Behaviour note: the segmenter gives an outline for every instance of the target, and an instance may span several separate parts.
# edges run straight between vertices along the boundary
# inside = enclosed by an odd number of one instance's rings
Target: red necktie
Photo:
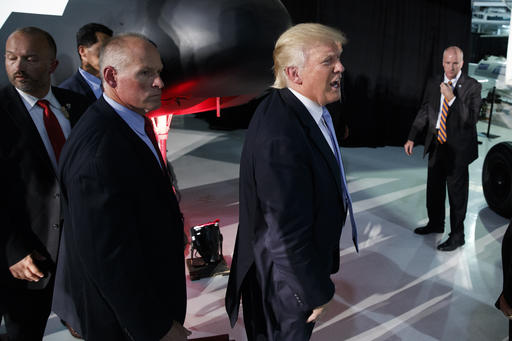
[[[144,116],[145,125],[144,126],[145,131],[147,135],[151,141],[154,147],[160,161],[161,167],[165,174],[166,170],[166,164],[164,161],[160,151],[154,131],[153,126],[151,119],[146,116]]]
[[[66,140],[60,125],[55,115],[51,110],[49,101],[45,100],[39,100],[35,103],[39,106],[42,107],[44,112],[43,119],[46,130],[54,151],[57,163],[59,161],[60,153],[63,146]]]
[[[443,100],[440,119],[440,125],[437,138],[440,144],[446,143],[447,137],[446,121],[449,108],[448,102],[446,98],[443,99]],[[451,89],[452,85],[452,83],[450,80],[448,83]]]

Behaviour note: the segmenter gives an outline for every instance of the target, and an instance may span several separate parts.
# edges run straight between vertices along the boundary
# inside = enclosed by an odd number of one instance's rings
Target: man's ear
[[[59,63],[60,62],[56,59],[55,59],[51,62],[50,67],[50,74],[52,74],[56,69]]]
[[[299,76],[299,71],[298,67],[294,66],[287,66],[284,71],[289,81],[295,84],[301,85],[302,83],[302,79],[300,75]]]
[[[104,68],[103,72],[103,76],[105,83],[106,83],[112,88],[116,88],[117,86],[117,72],[114,67],[110,66],[108,66]]]
[[[78,48],[78,52],[80,56],[80,59],[83,60],[84,60],[85,57],[86,59],[86,47],[83,45],[79,45]]]

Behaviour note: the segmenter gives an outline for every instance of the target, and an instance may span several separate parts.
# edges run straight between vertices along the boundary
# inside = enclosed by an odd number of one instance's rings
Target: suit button
[[[53,224],[52,227],[54,229],[58,229],[59,228],[59,224]]]

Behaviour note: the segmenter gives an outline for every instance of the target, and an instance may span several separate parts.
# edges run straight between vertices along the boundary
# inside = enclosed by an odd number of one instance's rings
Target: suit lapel
[[[466,84],[465,86],[466,76],[463,74],[462,73],[458,81],[457,82],[456,86],[454,89],[454,94],[456,97],[461,96],[463,96],[466,90]]]
[[[6,111],[13,121],[18,127],[20,132],[27,141],[27,145],[30,149],[30,151],[34,152],[48,168],[54,172],[52,164],[40,135],[18,92],[17,92],[13,86],[8,86],[7,91],[8,95],[5,104],[7,109]]]
[[[328,165],[332,175],[335,179],[340,196],[342,195],[341,174],[338,163],[329,145],[317,124],[300,100],[288,89],[285,88],[280,90],[279,89],[281,96],[288,105],[293,108],[306,133],[314,145],[320,152],[320,153]]]
[[[437,121],[437,116],[440,111],[441,99],[441,95],[440,91],[439,86],[444,80],[444,76],[442,76],[437,84],[435,84],[432,86],[436,88],[434,90],[433,88],[435,95],[435,100],[436,106],[435,104],[436,112],[436,119]]]
[[[101,96],[97,103],[104,107],[102,110],[112,117],[112,119],[117,121],[115,124],[118,128],[121,134],[127,138],[133,147],[134,152],[137,156],[132,159],[139,161],[137,162],[148,170],[147,177],[159,179],[161,182],[160,186],[163,184],[167,185],[167,189],[170,185],[170,183],[164,175],[158,161],[148,146],[115,111]]]
[[[56,87],[52,87],[52,91],[54,95],[63,109],[60,110],[65,110],[69,115],[69,119],[71,127],[73,127],[76,123],[81,114],[76,111],[78,109],[75,104],[73,106],[72,99],[66,94],[67,93]]]
[[[89,85],[85,79],[79,71],[77,71],[76,76],[77,79],[82,88],[85,90],[87,99],[93,103],[94,102],[97,100],[96,95],[95,97],[94,93]]]

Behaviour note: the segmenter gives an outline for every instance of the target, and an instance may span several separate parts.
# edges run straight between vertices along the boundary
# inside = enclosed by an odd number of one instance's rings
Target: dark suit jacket
[[[0,90],[0,112],[2,123],[0,127],[0,158],[3,164],[7,165],[7,176],[3,177],[3,184],[6,188],[2,195],[8,199],[8,219],[4,220],[6,237],[5,251],[7,266],[11,266],[35,250],[49,259],[46,263],[40,264],[48,275],[37,283],[12,279],[12,285],[22,285],[29,288],[40,289],[45,287],[54,273],[59,244],[61,223],[60,196],[61,190],[49,157],[37,129],[24,105],[20,96],[13,86],[9,85]],[[52,87],[52,92],[60,103],[66,107],[70,115],[70,122],[72,127],[86,108],[85,99],[80,95],[68,90]]]
[[[501,250],[503,278],[502,293],[505,299],[509,306],[512,305],[512,255],[511,251],[512,243],[512,219],[503,237]],[[509,319],[509,339],[512,338],[512,321]],[[500,298],[499,296],[495,304],[496,308],[501,310],[500,305]]]
[[[248,129],[240,163],[240,200],[239,225],[226,296],[226,307],[232,326],[237,320],[242,283],[253,264],[258,272],[264,296],[272,302],[286,302],[287,306],[295,311],[307,312],[329,301],[336,291],[329,275],[339,269],[339,241],[346,214],[342,201],[341,179],[340,170],[334,155],[316,123],[301,102],[287,88],[273,91],[259,105]],[[272,309],[280,309],[277,303]]]
[[[59,87],[64,89],[68,89],[81,94],[87,98],[87,105],[90,105],[96,101],[97,99],[89,85],[82,75],[78,71],[60,84]]]
[[[466,166],[478,157],[478,149],[476,125],[481,104],[481,85],[474,79],[463,74],[462,73],[454,89],[456,99],[449,109],[446,123],[447,129],[447,140],[445,145],[455,166]],[[409,134],[409,140],[415,141],[420,133],[426,130],[424,155],[432,150],[437,134],[436,125],[440,107],[440,84],[443,80],[443,77],[430,79],[427,84],[421,107],[414,121]]]
[[[503,238],[502,245],[502,257],[503,279],[503,294],[508,304],[512,306],[512,254],[511,250],[512,244],[512,221],[511,221]]]
[[[63,236],[66,246],[66,270],[69,294],[75,302],[83,336],[88,340],[123,340],[130,338],[137,340],[159,340],[171,327],[173,320],[184,322],[186,302],[183,238],[183,220],[168,178],[164,174],[150,149],[107,103],[101,96],[86,112],[71,134],[62,152],[59,168],[59,173],[63,189],[65,226]]]

